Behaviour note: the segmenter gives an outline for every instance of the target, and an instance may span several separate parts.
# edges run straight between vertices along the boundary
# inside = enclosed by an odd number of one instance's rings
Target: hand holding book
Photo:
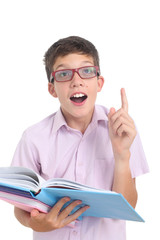
[[[85,206],[79,209],[79,210],[72,214],[71,213],[75,207],[82,203],[80,200],[78,200],[74,201],[67,206],[62,211],[62,209],[67,202],[71,200],[69,199],[71,198],[65,197],[58,201],[50,211],[49,213],[42,213],[35,209],[32,210],[30,214],[25,211],[17,208],[15,210],[15,214],[18,220],[22,219],[22,224],[33,229],[34,231],[41,232],[46,232],[61,228],[65,226],[73,226],[72,223],[74,221],[85,211],[89,208],[89,206]]]

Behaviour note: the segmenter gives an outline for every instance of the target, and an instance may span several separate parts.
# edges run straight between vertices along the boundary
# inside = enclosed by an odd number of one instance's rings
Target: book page
[[[111,192],[109,191],[108,191],[101,189],[94,188],[83,184],[81,184],[77,182],[75,182],[61,178],[54,178],[56,179],[51,179],[43,183],[41,187],[45,188],[46,187],[64,188],[70,189],[81,190],[93,191],[104,192],[104,191],[107,192]]]
[[[26,188],[36,192],[39,191],[40,187],[40,184],[44,182],[45,181],[43,178],[33,171],[29,169],[22,167],[1,167],[0,170],[0,183],[3,184],[12,185],[14,186]]]

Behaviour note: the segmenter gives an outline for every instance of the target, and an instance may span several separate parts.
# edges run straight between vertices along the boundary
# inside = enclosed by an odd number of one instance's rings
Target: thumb
[[[111,107],[108,115],[109,120],[110,119],[116,111],[115,108],[112,107],[112,109]]]
[[[40,212],[36,209],[33,209],[31,212],[31,217],[34,218],[38,217],[39,213]]]

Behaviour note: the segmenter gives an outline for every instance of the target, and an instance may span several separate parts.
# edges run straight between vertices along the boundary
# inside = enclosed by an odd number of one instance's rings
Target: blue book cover
[[[127,201],[121,194],[115,192],[98,189],[65,179],[51,179],[46,181],[33,171],[32,170],[20,167],[11,167],[7,168],[0,168],[0,199],[1,199],[27,211],[30,211],[34,208],[47,213],[54,205],[57,201],[64,197],[70,197],[70,201],[65,204],[63,208],[64,208],[74,200],[81,200],[82,204],[78,205],[72,212],[73,213],[83,206],[87,205],[91,206],[79,217],[81,218],[86,216],[128,220],[135,221],[144,222],[144,220]]]
[[[97,191],[75,190],[71,189],[53,188],[42,188],[39,194],[35,196],[35,198],[51,206],[52,206],[61,198],[66,196],[71,198],[71,201],[67,203],[64,207],[74,200],[82,200],[82,204],[76,207],[72,213],[76,211],[80,207],[85,206],[83,205],[88,205],[91,207],[80,216],[84,216],[101,217],[107,218],[120,219],[127,220],[144,222],[143,218],[138,214],[135,210],[127,201],[122,195],[114,192],[106,191]]]

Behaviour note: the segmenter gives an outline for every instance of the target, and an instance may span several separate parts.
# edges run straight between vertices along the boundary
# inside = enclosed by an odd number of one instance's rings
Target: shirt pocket
[[[112,157],[108,158],[97,158],[95,159],[94,170],[94,184],[96,188],[99,188],[107,190],[111,190],[112,188],[114,173],[114,158]]]

